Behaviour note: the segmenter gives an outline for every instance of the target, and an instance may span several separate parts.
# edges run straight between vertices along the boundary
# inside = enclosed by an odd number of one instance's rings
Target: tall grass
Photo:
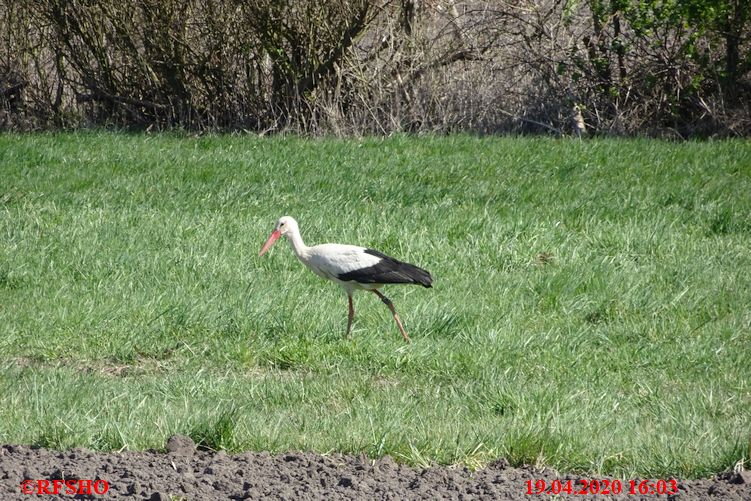
[[[631,476],[703,476],[749,459],[751,392],[751,145],[741,141],[678,144],[643,140],[480,139],[467,136],[344,140],[84,134],[0,135],[0,441],[64,448],[82,446],[106,450],[160,448],[172,433],[187,433],[206,447],[279,451],[295,449],[389,455],[413,464],[456,463],[479,466],[496,457],[572,471]],[[330,241],[365,244],[429,269],[435,278],[433,290],[395,286],[387,289],[414,342],[405,346],[386,308],[371,294],[357,296],[353,339],[345,339],[346,298],[339,288],[310,274],[282,244],[260,259],[256,255],[278,216],[295,215],[308,245]]]

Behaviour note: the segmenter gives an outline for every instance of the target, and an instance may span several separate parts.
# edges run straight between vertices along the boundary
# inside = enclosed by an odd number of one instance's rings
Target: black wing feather
[[[378,263],[372,266],[351,271],[338,275],[338,279],[344,281],[355,281],[359,283],[400,284],[418,284],[430,289],[432,285],[432,278],[429,272],[414,265],[400,261],[375,250],[367,249],[363,252],[377,257],[381,259]]]

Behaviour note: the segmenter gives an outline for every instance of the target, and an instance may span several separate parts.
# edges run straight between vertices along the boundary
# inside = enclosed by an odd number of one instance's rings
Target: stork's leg
[[[384,304],[386,304],[392,313],[395,321],[406,343],[410,343],[410,339],[406,332],[392,303],[391,300],[377,290],[373,289],[372,291],[381,299]]]
[[[354,316],[353,298],[351,294],[348,294],[348,317],[347,330],[346,334],[347,338],[351,337],[351,327]]]

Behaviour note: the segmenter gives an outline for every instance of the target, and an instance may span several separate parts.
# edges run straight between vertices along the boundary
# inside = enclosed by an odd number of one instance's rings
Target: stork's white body
[[[385,284],[373,283],[360,283],[353,280],[347,281],[340,280],[338,276],[357,270],[376,266],[382,259],[365,252],[365,248],[357,246],[331,243],[318,245],[311,247],[304,247],[299,254],[292,241],[290,240],[293,249],[302,263],[317,275],[339,284],[350,294],[356,290],[376,290]]]
[[[415,284],[431,287],[432,278],[428,272],[411,264],[402,262],[379,252],[359,246],[329,243],[308,247],[303,241],[296,222],[293,218],[286,216],[279,219],[273,232],[260,251],[259,256],[264,254],[281,236],[287,236],[293,251],[300,261],[317,275],[340,285],[347,294],[349,303],[349,313],[347,331],[349,335],[354,314],[352,295],[355,290],[373,291],[389,308],[405,341],[409,339],[391,301],[377,290],[388,283]]]

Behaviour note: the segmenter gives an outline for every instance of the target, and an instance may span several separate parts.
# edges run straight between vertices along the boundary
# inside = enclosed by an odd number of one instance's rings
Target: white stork
[[[374,292],[390,310],[406,343],[410,340],[391,301],[377,289],[386,284],[418,284],[430,289],[432,282],[432,278],[429,272],[411,264],[400,261],[377,251],[357,246],[330,243],[308,247],[302,240],[296,219],[285,215],[277,221],[275,228],[259,252],[259,258],[282,236],[287,237],[294,252],[300,261],[318,276],[332,281],[340,285],[348,296],[349,313],[347,327],[347,336],[349,337],[354,316],[354,311],[352,295],[355,290],[364,290]]]

